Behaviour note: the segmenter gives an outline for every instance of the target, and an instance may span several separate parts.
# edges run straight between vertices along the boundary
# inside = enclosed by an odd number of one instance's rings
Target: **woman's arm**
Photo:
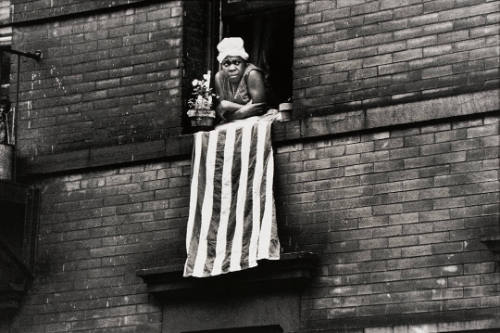
[[[248,92],[251,98],[250,102],[244,105],[225,100],[220,101],[220,102],[216,109],[218,115],[224,120],[233,120],[246,118],[262,114],[265,110],[266,106],[265,101],[265,90],[264,79],[262,73],[254,70],[249,73],[247,80]],[[215,82],[216,90],[220,96],[222,89],[220,73],[217,73],[215,77]]]
[[[266,95],[264,79],[262,72],[256,70],[252,70],[248,75],[247,81],[248,91],[251,97],[252,103],[266,103]]]
[[[241,119],[259,115],[265,112],[266,106],[265,100],[266,100],[264,79],[262,73],[256,70],[254,70],[249,73],[247,80],[248,92],[251,97],[251,101],[247,104],[242,106],[238,109],[231,113],[231,111],[226,118],[232,120]]]
[[[255,103],[249,102],[249,103],[240,107],[240,108],[233,112],[227,112],[225,115],[225,119],[229,120],[233,120],[242,119],[254,116],[261,115],[265,110],[266,104],[264,103]]]
[[[225,114],[227,110],[228,112],[228,106],[230,106],[226,103],[231,103],[231,102],[224,100],[219,100],[219,102],[216,107],[216,113],[219,118],[224,122],[226,120],[225,118]],[[217,72],[214,78],[215,87],[217,95],[220,99],[222,95],[223,97],[222,79],[221,75],[222,76],[221,72]],[[231,106],[235,109],[233,111],[240,107],[239,104],[233,103],[235,105]]]

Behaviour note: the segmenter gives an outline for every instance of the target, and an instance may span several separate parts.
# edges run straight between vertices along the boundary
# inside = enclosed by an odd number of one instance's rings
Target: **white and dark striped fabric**
[[[222,125],[209,132],[198,132],[194,134],[190,204],[186,241],[187,257],[183,276],[204,277],[214,276],[257,266],[257,261],[261,259],[279,259],[280,246],[277,234],[273,188],[274,161],[270,135],[272,121],[276,117],[273,113],[258,117],[253,117]]]

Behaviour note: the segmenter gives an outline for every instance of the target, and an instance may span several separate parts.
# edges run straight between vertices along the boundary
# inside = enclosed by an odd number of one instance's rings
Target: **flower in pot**
[[[216,114],[213,108],[213,99],[215,95],[210,87],[210,78],[211,72],[208,71],[201,80],[195,79],[192,82],[193,89],[192,96],[188,101],[189,110],[188,110],[187,114],[190,120],[191,127],[202,130],[203,129],[209,129],[213,128]]]
[[[11,180],[13,173],[14,147],[14,133],[12,125],[13,123],[13,116],[10,107],[10,102],[6,99],[0,99],[0,179],[6,179]]]

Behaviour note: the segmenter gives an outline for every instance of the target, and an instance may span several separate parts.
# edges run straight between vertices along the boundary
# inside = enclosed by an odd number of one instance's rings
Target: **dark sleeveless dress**
[[[263,70],[253,64],[249,63],[246,68],[243,74],[238,86],[236,90],[233,90],[232,86],[227,76],[223,74],[221,77],[222,81],[222,90],[220,100],[225,100],[240,104],[247,104],[251,100],[251,96],[249,95],[247,81],[250,72],[255,70],[260,72],[264,75]]]

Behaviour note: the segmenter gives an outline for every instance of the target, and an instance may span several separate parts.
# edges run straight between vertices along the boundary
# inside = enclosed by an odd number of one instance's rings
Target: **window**
[[[215,74],[219,68],[216,46],[223,37],[242,37],[245,42],[245,49],[249,53],[251,62],[266,71],[268,87],[268,101],[271,107],[275,107],[292,96],[293,35],[294,21],[294,0],[273,0],[261,1],[239,0],[212,0],[208,1],[184,1],[184,31],[183,42],[184,46],[183,63],[183,109],[187,112],[187,101],[191,94],[191,83],[193,79],[198,78],[209,69]],[[183,129],[189,131],[189,122],[185,111],[182,117]]]
[[[11,48],[7,46],[0,46],[0,99],[9,99],[10,74],[10,53],[6,52]]]
[[[29,282],[32,278],[37,220],[38,193],[35,190],[26,186],[8,181],[0,180],[0,209],[1,213],[0,224],[0,270],[1,274],[0,285],[0,313],[8,318],[13,317],[21,305],[23,296],[29,285]]]
[[[38,195],[36,190],[27,186],[7,181],[0,181],[0,210],[2,214],[0,221],[0,242],[4,248],[12,254],[28,268],[32,268],[34,257],[34,245],[35,237]]]
[[[269,103],[275,107],[280,103],[285,101],[292,96],[292,78],[294,9],[294,1],[271,1],[224,0],[222,4],[221,12],[221,23],[222,37],[232,37],[237,36],[242,37],[245,42],[245,48],[249,54],[251,62],[266,71],[270,90]]]

